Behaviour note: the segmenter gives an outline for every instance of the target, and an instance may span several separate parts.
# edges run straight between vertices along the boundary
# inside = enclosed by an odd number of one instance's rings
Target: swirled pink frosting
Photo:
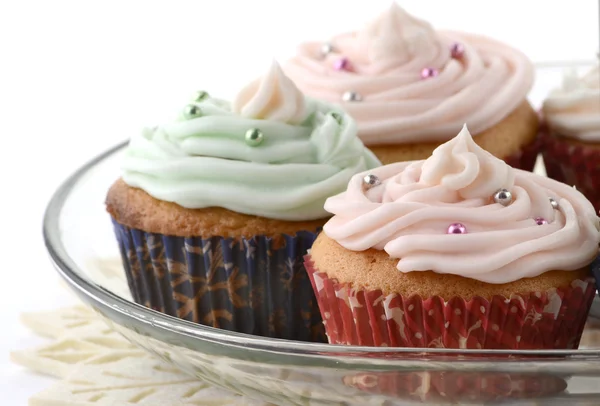
[[[566,74],[561,88],[553,90],[544,102],[543,107],[544,116],[550,127],[561,135],[589,142],[600,142],[600,65],[598,65],[581,77],[572,71]]]
[[[394,3],[391,8],[361,31],[335,36],[330,43],[334,49],[326,55],[321,54],[322,44],[314,42],[302,44],[296,56],[285,66],[286,72],[303,92],[314,97],[342,104],[343,108],[355,118],[359,126],[359,135],[366,145],[445,141],[454,136],[465,122],[476,135],[501,121],[524,101],[533,83],[533,66],[523,54],[508,46],[488,38],[463,33],[435,31],[429,24],[410,15]],[[362,101],[343,102],[343,94],[347,91],[354,91],[362,97]],[[432,68],[438,72],[437,76],[423,79],[420,72],[425,68]],[[458,43],[464,50],[461,57],[452,58],[451,47]],[[348,62],[346,69],[336,69],[336,62],[345,57]]]
[[[429,159],[424,161],[402,162],[381,167],[368,172],[380,178],[382,184],[365,191],[362,184],[365,173],[355,175],[351,180],[346,192],[326,200],[325,209],[335,215],[323,228],[327,235],[349,250],[360,251],[372,248],[384,250],[393,258],[398,258],[398,271],[405,272],[430,270],[444,274],[454,274],[490,283],[506,283],[528,277],[533,277],[550,270],[577,270],[589,264],[597,254],[600,240],[598,218],[591,204],[581,193],[569,186],[529,172],[513,169],[478,146],[465,126],[458,136],[437,148]],[[513,195],[512,203],[506,206],[494,202],[493,196],[500,189],[508,189]],[[447,228],[453,223],[462,223],[466,228],[467,234],[447,234]],[[554,209],[550,202],[551,197],[559,203],[558,209]],[[548,223],[538,225],[540,216]]]

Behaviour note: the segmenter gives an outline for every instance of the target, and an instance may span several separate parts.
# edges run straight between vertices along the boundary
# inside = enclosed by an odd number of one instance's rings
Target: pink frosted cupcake
[[[545,122],[542,140],[543,144],[543,155],[548,176],[559,181],[576,186],[594,205],[596,210],[600,210],[600,66],[597,66],[581,77],[573,72],[566,75],[562,87],[554,90],[547,97],[543,105],[543,113]]]
[[[392,164],[353,176],[346,192],[328,199],[324,208],[334,215],[315,242],[306,261],[330,343],[381,346],[507,349],[536,349],[577,348],[595,291],[590,269],[600,242],[598,218],[591,204],[580,192],[566,185],[532,173],[513,169],[478,146],[465,127],[457,137],[437,148],[428,160]]]
[[[537,154],[537,142],[538,122],[537,115],[526,99],[533,82],[533,66],[522,53],[497,41],[481,36],[456,32],[437,31],[428,23],[410,15],[394,3],[391,8],[361,30],[336,36],[327,43],[309,42],[301,45],[296,55],[285,67],[287,73],[305,94],[340,104],[358,122],[360,139],[385,163],[412,160],[427,159],[436,147],[454,137],[465,122],[473,132],[475,141],[486,150],[516,167],[532,170]]]

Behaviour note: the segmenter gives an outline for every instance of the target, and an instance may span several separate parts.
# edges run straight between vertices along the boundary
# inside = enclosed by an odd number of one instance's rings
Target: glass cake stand
[[[226,389],[258,399],[284,405],[379,405],[430,402],[436,404],[479,403],[492,401],[496,404],[535,404],[544,398],[544,404],[600,404],[600,319],[595,323],[594,318],[600,311],[594,307],[584,338],[585,348],[577,350],[539,351],[474,350],[383,348],[318,344],[264,338],[230,332],[187,322],[132,303],[120,265],[117,246],[112,233],[112,227],[103,205],[106,190],[119,175],[118,158],[124,145],[119,145],[90,162],[65,182],[49,203],[44,224],[45,239],[51,257],[61,275],[82,300],[95,309],[112,327],[137,345],[194,376]]]
[[[331,405],[482,404],[491,404],[600,405],[600,304],[594,303],[580,350],[534,351],[433,349],[429,348],[377,348],[354,346],[342,346],[270,339],[211,328],[168,316],[136,304],[132,301],[120,263],[119,254],[109,217],[104,208],[106,190],[119,175],[119,157],[125,144],[121,144],[94,159],[65,181],[49,203],[44,222],[44,235],[49,253],[60,274],[81,299],[97,311],[110,326],[138,346],[195,377],[240,394],[279,405]]]

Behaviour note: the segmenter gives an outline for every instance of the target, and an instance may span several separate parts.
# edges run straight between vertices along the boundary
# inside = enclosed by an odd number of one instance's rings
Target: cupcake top
[[[580,78],[573,70],[566,74],[561,88],[556,89],[550,93],[543,105],[543,112],[546,120],[551,129],[564,136],[586,141],[596,142],[600,141],[600,66],[597,66]]]
[[[360,31],[338,35],[327,43],[308,42],[300,46],[297,54],[286,66],[286,72],[307,95],[339,103],[357,120],[361,139],[368,145],[435,142],[446,141],[459,131],[463,123],[467,122],[474,133],[478,134],[500,122],[523,102],[533,83],[533,66],[524,55],[510,47],[488,38],[462,33],[436,31],[429,24],[410,15],[394,3],[391,8]]]
[[[194,101],[185,108],[181,116],[173,122],[149,129],[132,138],[124,156],[122,178],[130,186],[140,188],[156,199],[176,203],[186,208],[222,207],[240,213],[290,221],[306,221],[327,217],[328,213],[322,208],[326,198],[344,190],[352,175],[380,165],[378,161],[356,136],[356,125],[352,118],[334,106],[305,97],[274,62],[267,74],[241,90],[232,104],[199,91]]]
[[[512,168],[477,145],[465,126],[458,136],[437,148],[427,160],[392,164],[352,177],[347,191],[327,200],[324,208],[335,215],[324,227],[325,234],[352,252],[373,248],[386,251],[392,258],[399,258],[397,267],[400,272],[431,271],[443,274],[453,274],[495,284],[512,282],[527,277],[534,277],[551,270],[578,270],[588,265],[597,254],[600,239],[598,218],[591,204],[582,194],[573,188],[545,177]]]

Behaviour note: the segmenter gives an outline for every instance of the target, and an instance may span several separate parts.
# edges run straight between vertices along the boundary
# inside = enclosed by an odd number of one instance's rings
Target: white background
[[[0,284],[0,349],[6,355],[1,363],[0,391],[3,404],[14,406],[26,405],[26,397],[48,385],[50,381],[25,372],[8,362],[8,351],[38,343],[18,322],[19,312],[52,309],[72,301],[60,288],[45,253],[41,237],[41,221],[44,207],[52,192],[65,177],[90,158],[136,131],[143,125],[156,123],[182,106],[195,89],[205,89],[216,95],[228,97],[240,86],[266,68],[273,57],[283,60],[293,54],[297,42],[308,39],[326,39],[334,33],[360,27],[366,20],[389,6],[391,0],[350,1],[346,0],[250,1],[124,1],[20,1],[0,0],[0,237],[0,248],[3,280]],[[594,0],[515,0],[493,1],[461,0],[399,0],[403,7],[439,27],[482,33],[505,41],[521,49],[539,66],[559,61],[593,61],[598,50],[598,2]],[[541,75],[532,99],[536,104],[559,78],[555,71]]]

